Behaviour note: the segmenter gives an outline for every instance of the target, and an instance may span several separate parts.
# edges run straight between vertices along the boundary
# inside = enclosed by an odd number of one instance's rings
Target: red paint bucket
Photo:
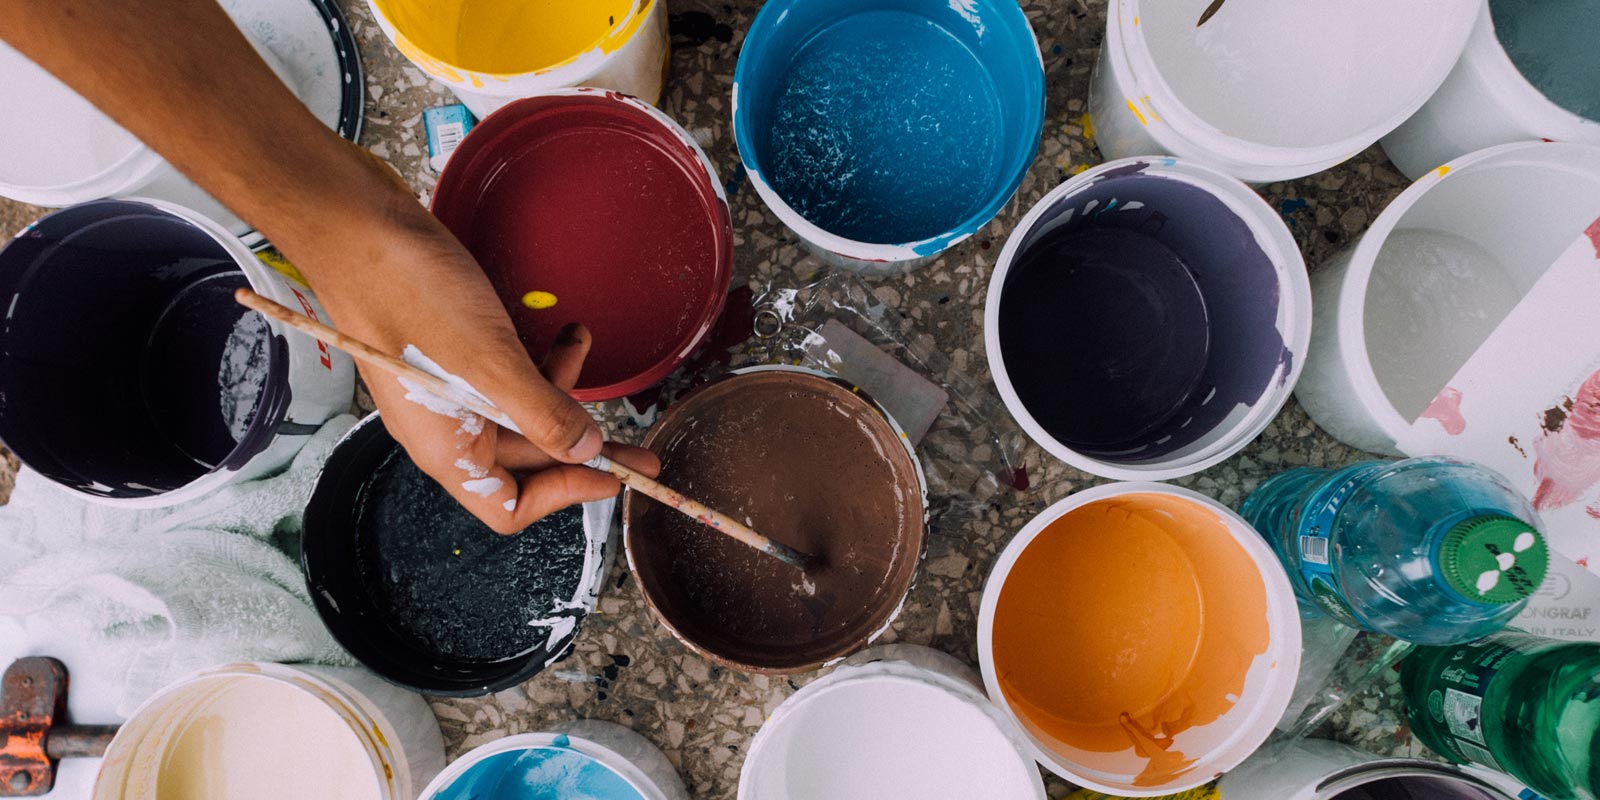
[[[721,311],[730,284],[733,252],[731,219],[722,186],[705,154],[681,127],[643,101],[601,90],[576,88],[519,100],[490,115],[467,136],[441,175],[431,209],[482,264],[532,357],[541,359],[564,324],[581,321],[593,333],[594,345],[573,396],[585,402],[615,399],[643,390],[669,375],[700,343]]]

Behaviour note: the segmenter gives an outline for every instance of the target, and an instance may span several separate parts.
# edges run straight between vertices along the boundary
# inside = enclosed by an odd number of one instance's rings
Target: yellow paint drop
[[[1148,122],[1144,114],[1138,108],[1133,99],[1129,98],[1127,101],[1127,106],[1136,116],[1142,125],[1148,126]]]
[[[1095,141],[1096,135],[1092,117],[1087,111],[1077,119],[1076,123],[1082,130],[1083,136],[1091,142]]]
[[[276,251],[268,249],[257,253],[258,260],[304,288],[309,288],[309,283],[293,264]]]
[[[1086,164],[1076,164],[1068,173],[1072,175],[1078,175],[1090,169],[1090,165]]]
[[[638,17],[629,17],[637,0],[378,0],[379,8],[401,34],[426,55],[464,70],[490,74],[519,74],[536,72],[565,63],[595,48],[620,24],[635,25]]]
[[[531,291],[522,296],[522,302],[524,306],[530,309],[539,310],[548,309],[557,305],[558,301],[557,296],[551,293],[542,291]]]
[[[1452,169],[1447,165],[1440,165],[1435,171],[1440,178],[1441,178],[1448,174]]]

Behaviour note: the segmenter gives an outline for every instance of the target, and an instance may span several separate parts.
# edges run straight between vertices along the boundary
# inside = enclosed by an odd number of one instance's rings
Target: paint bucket
[[[920,800],[1046,800],[1039,771],[1014,725],[984,696],[979,676],[952,656],[913,644],[872,647],[850,658],[828,676],[806,686],[779,706],[755,736],[741,770],[738,800],[875,800],[888,797],[914,797]]]
[[[384,33],[412,63],[450,88],[477,117],[485,117],[513,100],[571,87],[588,86],[612,90],[645,99],[653,105],[660,100],[670,55],[666,0],[595,0],[531,3],[501,0],[367,0]]]
[[[1042,198],[1009,237],[990,282],[983,330],[990,368],[1002,399],[1023,430],[1048,452],[1080,470],[1115,479],[1168,479],[1198,472],[1233,455],[1263,431],[1286,402],[1298,376],[1310,333],[1311,301],[1308,280],[1298,248],[1280,217],[1247,186],[1215,169],[1194,162],[1168,158],[1112,161],[1073,177]]]
[[[172,797],[225,797],[235,800],[299,797],[333,800],[411,800],[417,787],[425,784],[445,766],[442,737],[432,710],[421,697],[389,685],[359,669],[240,662],[205,671],[177,681],[141,705],[119,731],[107,751],[93,793],[94,800],[155,800]]]
[[[431,210],[465,244],[486,271],[531,355],[540,361],[563,326],[581,321],[593,333],[593,346],[572,396],[583,402],[610,400],[633,394],[661,381],[695,350],[718,317],[730,286],[733,254],[732,224],[724,191],[708,158],[683,129],[648,104],[610,92],[577,88],[517,101],[475,126],[451,158],[436,188]]]
[[[233,300],[234,289],[245,287],[320,319],[326,317],[306,284],[265,264],[220,225],[181,207],[155,201],[106,200],[77,205],[45,216],[0,249],[0,386],[0,439],[28,466],[82,498],[133,508],[161,507],[194,499],[225,485],[263,475],[286,465],[325,420],[349,410],[356,372],[348,357],[316,340],[245,310]]]
[[[60,207],[107,197],[153,197],[191,208],[257,245],[263,241],[251,228],[133,136],[60,81],[15,50],[0,41],[0,103],[18,124],[10,125],[5,149],[0,152],[0,195],[36,205]],[[362,121],[364,90],[362,70],[355,40],[336,0],[223,0],[222,5],[264,59],[317,117],[351,142],[358,138]]]
[[[1381,141],[1385,152],[1401,172],[1414,179],[1462,155],[1495,145],[1537,139],[1600,144],[1600,88],[1596,88],[1592,55],[1595,29],[1600,23],[1600,6],[1593,4],[1483,1],[1461,58],[1439,89],[1417,113]],[[1516,31],[1529,38],[1517,38],[1519,60],[1547,71],[1528,71],[1545,86],[1559,75],[1588,90],[1586,105],[1565,86],[1556,87],[1555,100],[1532,82],[1502,43],[1501,33],[1511,36]],[[1562,42],[1562,47],[1551,47],[1546,39]]]
[[[1262,539],[1242,518],[1221,504],[1191,491],[1155,482],[1099,486],[1061,500],[1030,521],[1002,551],[984,588],[978,624],[979,657],[987,693],[1026,734],[1035,756],[1048,770],[1074,783],[1116,796],[1158,796],[1202,785],[1243,761],[1265,740],[1287,708],[1300,666],[1301,628],[1294,595],[1281,565]]]
[[[340,440],[323,469],[306,510],[302,546],[302,565],[313,602],[333,637],[371,671],[401,686],[431,695],[476,696],[517,686],[570,652],[582,621],[593,609],[607,570],[614,499],[575,506],[544,518],[515,536],[501,536],[470,515],[439,485],[420,471],[373,413]]]
[[[596,800],[690,800],[682,780],[665,756],[640,734],[619,725],[596,720],[580,720],[556,727],[556,731],[513,735],[477,747],[456,760],[423,791],[418,800],[470,800],[490,797],[510,800],[556,797],[589,798]]]
[[[1044,78],[1037,42],[1022,10],[1011,0],[912,2],[905,0],[771,0],[762,7],[745,38],[735,73],[733,93],[735,135],[743,165],[762,200],[807,248],[832,265],[872,274],[899,272],[921,266],[986,225],[1014,194],[1037,153],[1043,124]]]
[[[1313,287],[1318,316],[1297,398],[1320,428],[1349,445],[1395,456],[1414,421],[1427,412],[1433,400],[1571,244],[1600,214],[1600,147],[1565,143],[1515,143],[1481,150],[1440,167],[1405,190],[1379,215],[1365,234],[1314,274]],[[1573,350],[1580,358],[1593,347]]]
[[[653,614],[679,641],[709,660],[742,671],[772,674],[803,672],[841,659],[876,639],[898,615],[915,577],[926,537],[926,480],[907,438],[888,413],[849,384],[820,372],[792,367],[762,367],[739,371],[700,389],[665,411],[643,440],[663,461],[660,481],[746,523],[774,540],[820,558],[825,564],[804,573],[633,491],[623,492],[624,541],[630,570]]]
[[[1268,0],[1188,1],[1113,0],[1108,15],[1106,35],[1091,83],[1089,108],[1099,148],[1108,160],[1157,152],[1202,160],[1242,180],[1259,183],[1291,179],[1318,172],[1356,155],[1407,119],[1437,89],[1463,49],[1476,12],[1470,0],[1419,0],[1403,3],[1374,0],[1330,4]]]
[[[1418,759],[1381,758],[1332,741],[1304,740],[1263,749],[1221,778],[1216,790],[1217,800],[1371,800],[1375,798],[1427,798],[1431,800],[1510,800],[1518,794],[1495,779],[1482,777],[1452,766]]]

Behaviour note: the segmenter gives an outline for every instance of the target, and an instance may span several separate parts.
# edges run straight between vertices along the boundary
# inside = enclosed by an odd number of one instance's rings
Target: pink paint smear
[[[1600,481],[1600,372],[1596,372],[1583,383],[1573,399],[1573,406],[1560,430],[1546,433],[1535,444],[1536,461],[1533,470],[1538,483],[1534,498],[1535,509],[1542,511],[1559,508],[1578,501]]]
[[[1446,433],[1452,436],[1460,435],[1466,429],[1466,422],[1460,410],[1463,394],[1455,388],[1446,387],[1436,397],[1422,414],[1421,418],[1438,420]]]
[[[1585,235],[1589,238],[1595,249],[1596,253],[1596,258],[1600,260],[1600,219],[1596,219],[1585,231]]]

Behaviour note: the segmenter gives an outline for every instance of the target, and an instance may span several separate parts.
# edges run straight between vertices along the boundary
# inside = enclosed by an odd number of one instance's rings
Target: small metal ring
[[[760,309],[755,314],[752,325],[755,336],[760,339],[771,339],[780,334],[783,328],[783,321],[777,312],[770,309]]]

